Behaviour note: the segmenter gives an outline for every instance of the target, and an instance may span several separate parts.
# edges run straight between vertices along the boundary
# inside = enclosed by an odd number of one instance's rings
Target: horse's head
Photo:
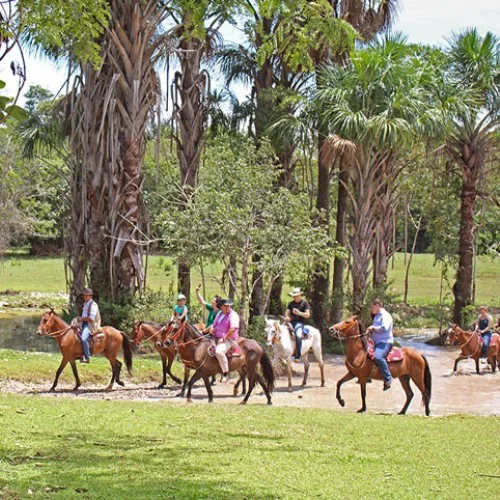
[[[58,329],[55,325],[55,321],[56,315],[53,308],[49,308],[51,309],[43,314],[37,329],[37,335],[41,336],[42,335],[46,335]]]
[[[335,324],[330,327],[329,329],[336,337],[340,338],[344,338],[353,337],[361,334],[360,329],[358,317],[355,315],[350,318]]]
[[[266,333],[266,345],[270,347],[275,344],[278,344],[281,340],[282,331],[281,330],[281,326],[277,320],[266,319],[265,331]]]
[[[458,325],[450,323],[449,327],[446,332],[444,345],[447,346],[453,345],[457,343],[459,339],[460,333],[464,332],[463,331]]]
[[[132,342],[137,346],[141,343],[144,338],[143,322],[141,321],[135,321],[134,325],[131,337],[130,337]]]
[[[172,347],[175,343],[175,342],[180,340],[184,330],[186,323],[185,321],[181,321],[177,318],[175,318],[166,325],[157,342],[157,346],[166,347]]]

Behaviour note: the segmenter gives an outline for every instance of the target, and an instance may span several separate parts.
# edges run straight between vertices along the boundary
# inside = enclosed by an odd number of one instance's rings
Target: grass
[[[0,263],[0,294],[6,290],[27,293],[31,292],[62,293],[66,291],[63,258],[34,258],[15,254],[5,257]],[[409,302],[416,305],[436,305],[439,301],[440,277],[440,266],[434,266],[434,256],[429,254],[416,254],[413,258],[410,274],[409,295]],[[478,264],[476,302],[500,307],[500,297],[498,293],[498,281],[500,277],[500,261],[486,256],[479,256]],[[166,290],[175,289],[175,269],[168,258],[157,256],[149,257],[147,286],[154,290]],[[403,254],[396,254],[394,270],[389,265],[389,279],[392,283],[390,291],[402,297],[404,290],[404,280],[405,270]],[[215,279],[208,278],[206,296],[221,292]],[[206,276],[220,276],[221,270],[220,265],[207,265],[205,272]],[[201,281],[199,272],[194,270],[192,282],[197,283]],[[445,293],[449,298],[449,304],[452,298],[450,290],[446,288]],[[6,301],[15,300],[15,297],[5,297]],[[449,280],[453,283],[454,278],[452,274]],[[286,300],[286,289],[283,299]]]
[[[405,417],[348,414],[321,410],[267,407],[258,405],[243,407],[203,404],[186,406],[158,403],[91,401],[0,395],[0,497],[13,498],[75,498],[79,492],[81,498],[263,499],[358,498],[494,498],[498,492],[498,478],[487,476],[498,474],[498,457],[478,445],[478,436],[494,436],[500,433],[499,419],[460,416],[441,418]]]
[[[61,360],[61,353],[25,352],[7,349],[0,349],[0,380],[13,380],[28,383],[52,383],[56,370]],[[162,370],[159,354],[147,354],[133,357],[133,376],[128,374],[124,366],[122,370],[122,376],[125,382],[129,380],[135,383],[144,382],[160,382]],[[104,386],[109,382],[111,375],[110,365],[106,358],[100,356],[92,358],[91,365],[78,365],[81,380],[83,384],[98,383]],[[74,378],[70,366],[68,364],[59,380],[59,384],[74,384]],[[174,362],[172,372],[182,379],[183,369],[180,363]],[[47,339],[48,343],[52,341]]]

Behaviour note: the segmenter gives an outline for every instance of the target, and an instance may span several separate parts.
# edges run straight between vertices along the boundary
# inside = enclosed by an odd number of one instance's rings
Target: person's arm
[[[238,315],[236,314],[232,314],[230,320],[230,327],[228,331],[224,337],[224,341],[225,341],[229,340],[235,331],[239,328],[240,324],[240,319]]]
[[[196,295],[199,302],[202,306],[206,306],[207,304],[206,300],[203,297],[200,293],[201,284],[199,284],[196,288]]]
[[[92,322],[95,320],[97,312],[96,309],[96,305],[94,302],[90,307],[88,312],[88,316],[82,317],[82,321],[87,322]]]
[[[307,309],[303,312],[302,312],[296,308],[295,308],[291,311],[296,315],[305,319],[309,319],[311,316],[311,312],[310,307],[311,306],[307,305]]]
[[[183,311],[179,318],[179,319],[183,321],[187,318],[188,310],[187,306],[184,306],[183,309]]]

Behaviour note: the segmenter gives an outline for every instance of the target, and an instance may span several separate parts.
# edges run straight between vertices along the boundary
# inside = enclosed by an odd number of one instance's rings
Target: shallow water
[[[41,312],[28,313],[24,312],[20,313],[4,312],[0,311],[0,348],[27,351],[56,352],[58,349],[55,341],[42,337],[36,336],[36,330],[41,318]]]

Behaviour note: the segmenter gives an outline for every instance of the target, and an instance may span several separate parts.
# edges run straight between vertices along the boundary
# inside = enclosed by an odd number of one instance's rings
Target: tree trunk
[[[252,263],[254,267],[252,274],[252,290],[250,302],[249,318],[249,322],[252,322],[253,318],[262,314],[263,294],[263,278],[262,273],[258,266],[260,262],[260,257],[257,253],[252,256]]]
[[[326,139],[326,132],[324,125],[320,125],[318,132],[318,186],[316,206],[319,212],[318,224],[322,227],[325,232],[329,232],[329,196],[330,164],[326,154],[326,150],[323,146]],[[329,279],[329,264],[325,262],[315,264],[312,297],[312,311],[314,324],[323,331],[329,319],[327,316],[328,311]]]
[[[341,247],[345,247],[347,242],[346,239],[346,223],[348,204],[348,193],[347,189],[348,177],[348,169],[347,160],[344,156],[341,161],[339,167],[338,191],[336,225],[336,243]],[[333,276],[332,309],[331,310],[331,322],[336,323],[341,321],[343,312],[344,294],[344,272],[346,264],[345,258],[336,255],[334,259]]]
[[[281,275],[273,282],[272,286],[270,299],[269,306],[269,315],[281,316],[284,312],[284,306],[281,298],[282,294],[283,284],[283,276]]]
[[[474,176],[464,176],[461,193],[461,205],[460,216],[461,218],[459,236],[459,260],[455,284],[453,286],[453,292],[455,300],[453,314],[453,319],[455,323],[464,326],[463,308],[471,304],[472,283],[473,273],[474,239],[474,219],[476,196],[475,188],[476,182]]]
[[[201,155],[203,148],[205,96],[207,86],[206,75],[201,70],[201,62],[204,50],[204,43],[190,32],[189,28],[192,24],[193,12],[186,8],[183,14],[182,24],[180,30],[180,42],[177,50],[181,71],[175,74],[173,85],[173,116],[179,125],[179,136],[175,136],[180,167],[181,184],[184,188],[188,187],[188,194],[193,194],[197,184]],[[178,290],[185,294],[189,301],[190,293],[190,259],[184,259],[178,263]],[[181,202],[181,211],[184,204]]]

